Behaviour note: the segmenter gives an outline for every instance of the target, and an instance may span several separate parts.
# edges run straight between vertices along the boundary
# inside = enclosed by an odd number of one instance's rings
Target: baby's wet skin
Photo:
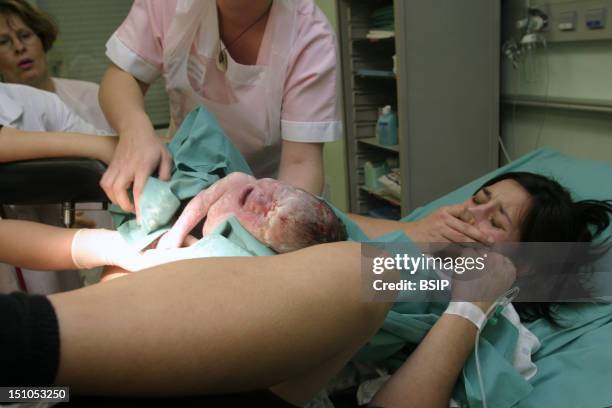
[[[229,218],[234,216],[247,231],[257,239],[278,252],[286,252],[298,249],[312,242],[318,242],[330,233],[329,227],[334,225],[335,216],[329,208],[314,196],[283,182],[272,179],[258,179],[242,173],[232,173],[197,195],[187,206],[171,230],[160,239],[159,248],[164,249],[177,247],[184,243],[184,239],[200,220],[205,219],[201,234],[208,235]]]
[[[303,232],[294,230],[290,225],[296,225],[296,220],[309,218],[316,220],[323,205],[305,192],[273,179],[257,179],[250,177],[235,177],[224,193],[210,208],[203,229],[203,234],[210,233],[220,224],[232,216],[236,217],[243,227],[259,240],[268,243],[272,243],[281,247],[297,241],[298,235]]]
[[[235,182],[228,186],[226,192],[210,207],[202,234],[210,233],[221,223],[231,216],[235,216],[242,225],[250,232],[260,236],[262,230],[266,230],[273,226],[280,227],[286,223],[286,215],[280,216],[279,220],[275,220],[276,211],[282,207],[290,212],[294,209],[297,217],[299,213],[299,200],[292,199],[298,190],[272,179],[257,179],[250,178],[238,178]]]

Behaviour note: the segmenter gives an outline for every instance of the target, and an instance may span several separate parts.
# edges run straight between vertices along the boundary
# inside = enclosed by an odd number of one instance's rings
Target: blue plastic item
[[[375,191],[381,190],[382,186],[378,179],[389,172],[389,168],[385,162],[374,162],[367,161],[364,165],[364,170],[365,184],[370,190]]]
[[[397,118],[396,114],[392,111],[391,106],[387,105],[382,109],[378,119],[376,127],[378,140],[381,145],[389,146],[398,145],[397,124]]]

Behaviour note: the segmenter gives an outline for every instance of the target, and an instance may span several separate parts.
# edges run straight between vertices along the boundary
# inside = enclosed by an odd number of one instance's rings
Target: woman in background
[[[27,85],[56,94],[74,111],[83,119],[98,129],[109,133],[113,133],[98,103],[98,85],[92,82],[51,77],[48,68],[47,52],[52,48],[58,34],[58,29],[49,16],[32,6],[25,0],[0,0],[0,75],[4,82]]]

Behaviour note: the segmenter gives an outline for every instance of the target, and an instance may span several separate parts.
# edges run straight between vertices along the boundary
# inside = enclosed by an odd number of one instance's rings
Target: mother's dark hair
[[[612,211],[611,201],[585,200],[574,202],[569,191],[554,180],[541,175],[527,172],[508,172],[487,181],[481,188],[491,185],[504,180],[513,180],[523,187],[530,196],[530,201],[522,219],[520,231],[520,242],[590,242],[608,228]],[[555,303],[532,303],[526,302],[514,304],[516,309],[524,320],[534,320],[542,316],[551,322],[555,321],[551,307]],[[581,279],[576,270],[566,275],[566,285],[582,285]]]
[[[0,0],[0,14],[9,17],[12,15],[20,17],[23,22],[27,26],[38,36],[42,43],[44,51],[47,52],[51,49],[58,35],[58,27],[48,15],[32,5],[26,0]]]

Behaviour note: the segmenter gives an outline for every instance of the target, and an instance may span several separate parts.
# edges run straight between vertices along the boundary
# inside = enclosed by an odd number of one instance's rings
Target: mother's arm
[[[443,314],[409,358],[390,378],[372,400],[370,405],[388,408],[436,407],[447,408],[451,397],[451,392],[468,357],[473,349],[477,330],[475,325],[462,317],[454,315]]]
[[[388,408],[437,407],[448,408],[453,388],[462,370],[467,359],[474,349],[477,332],[476,324],[459,315],[444,313],[438,320],[406,362],[391,377],[371,401],[370,405]],[[462,300],[468,298],[476,299],[473,303],[484,314],[490,309],[493,303],[511,287],[516,278],[516,270],[513,264],[504,256],[494,253],[488,253],[486,275],[476,270],[454,278],[452,291],[453,299]]]
[[[358,225],[369,237],[374,238],[392,232],[400,230],[405,232],[412,240],[418,243],[468,242],[480,242],[486,244],[491,244],[492,242],[489,237],[474,226],[461,220],[460,216],[465,209],[465,204],[457,204],[441,208],[421,219],[416,221],[406,222],[379,219],[353,214],[348,214],[348,217]]]

